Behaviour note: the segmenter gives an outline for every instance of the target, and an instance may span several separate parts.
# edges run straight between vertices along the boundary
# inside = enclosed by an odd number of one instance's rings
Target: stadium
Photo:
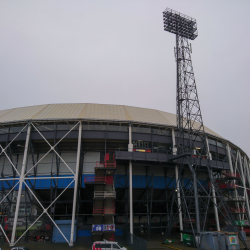
[[[29,241],[34,239],[43,241],[68,242],[70,246],[78,239],[90,236],[95,240],[107,239],[111,240],[123,230],[128,230],[132,234],[145,236],[149,239],[152,233],[165,233],[171,224],[170,233],[189,228],[195,223],[195,214],[186,214],[184,204],[176,205],[181,195],[187,195],[192,174],[187,166],[180,174],[182,194],[176,184],[176,165],[174,161],[177,132],[176,115],[158,110],[118,105],[96,104],[79,104],[51,104],[10,109],[0,111],[0,138],[1,156],[0,160],[1,180],[1,221],[2,237],[13,246],[20,238]],[[214,176],[235,225],[248,232],[249,222],[247,218],[249,214],[248,191],[250,187],[249,158],[239,147],[205,126],[210,160]],[[204,217],[204,230],[216,230],[224,228],[229,225],[223,215],[224,209],[219,200],[213,193],[207,172],[201,165],[202,159],[197,159],[201,164],[196,173],[201,189],[214,197],[214,203],[200,204],[201,221]],[[200,136],[196,136],[193,158],[201,148]]]

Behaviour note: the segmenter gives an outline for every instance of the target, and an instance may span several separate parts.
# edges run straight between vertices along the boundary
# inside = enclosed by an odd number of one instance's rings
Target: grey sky
[[[175,36],[163,30],[162,12],[168,7],[197,19],[199,37],[192,42],[193,53],[192,59],[204,122],[208,127],[237,145],[250,155],[250,134],[248,130],[250,122],[249,99],[249,88],[250,70],[249,66],[250,46],[250,0],[146,0],[93,0],[21,1],[1,0],[0,5],[0,75],[1,89],[0,110],[4,109],[50,103],[96,103],[119,104],[150,108],[175,113],[176,71],[174,56]]]

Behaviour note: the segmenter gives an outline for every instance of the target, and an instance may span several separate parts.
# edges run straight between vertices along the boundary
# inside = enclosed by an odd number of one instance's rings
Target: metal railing
[[[231,178],[240,178],[241,177],[240,174],[235,172],[236,173],[227,171],[226,172],[222,172],[222,175],[224,175],[224,178],[230,177]]]
[[[96,168],[116,168],[116,162],[112,163],[102,162],[96,162]]]
[[[115,214],[115,208],[106,208],[101,207],[97,208],[93,208],[93,214]]]
[[[94,194],[94,198],[116,198],[116,192],[114,191],[95,191]]]
[[[84,183],[91,183],[102,182],[106,182],[106,177],[100,177],[92,176],[90,177],[88,176],[84,178]]]
[[[246,208],[231,208],[231,212],[234,213],[246,213]]]
[[[221,189],[236,189],[240,187],[236,184],[234,183],[233,183],[222,183],[217,186]]]

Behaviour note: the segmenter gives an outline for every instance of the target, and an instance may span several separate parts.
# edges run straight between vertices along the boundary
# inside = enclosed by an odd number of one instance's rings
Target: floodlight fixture
[[[186,15],[180,13],[169,8],[167,8],[163,13],[164,26],[164,30],[182,37],[189,38],[187,39],[194,40],[198,35],[198,33],[196,19],[190,17]]]

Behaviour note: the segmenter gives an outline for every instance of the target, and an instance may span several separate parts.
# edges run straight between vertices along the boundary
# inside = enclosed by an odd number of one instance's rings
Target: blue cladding
[[[151,181],[151,177],[149,175],[146,183],[146,176],[144,175],[135,175],[132,177],[133,187],[134,188],[146,188],[146,185],[148,181],[150,188],[153,183],[153,187],[157,189],[164,189],[165,187],[165,185],[169,187],[167,188],[172,188],[176,186],[176,182],[174,177],[172,180],[172,177],[166,177],[166,181],[164,176],[154,176],[154,177]],[[126,183],[124,175],[115,175],[115,187],[118,188],[125,187],[125,183]],[[208,184],[207,181],[203,180],[197,180],[201,183],[200,184],[204,186],[204,188],[208,188]],[[188,181],[189,183],[189,179],[183,179],[184,186],[188,186],[185,188],[189,188]],[[127,184],[129,185],[128,181]]]
[[[91,230],[83,230],[83,236],[92,236]]]
[[[0,190],[2,190],[2,186],[4,189],[10,189],[19,181],[15,180],[16,181],[12,180],[7,181],[1,181],[0,186]],[[14,190],[18,190],[19,186],[19,183],[15,188]],[[24,183],[23,185],[23,190],[24,188]],[[8,180],[8,179],[7,177],[6,180]]]
[[[71,224],[71,220],[55,220],[55,222],[68,241],[70,241]],[[66,241],[65,239],[59,231],[55,225],[53,228],[53,231],[52,242],[57,243],[66,243]],[[74,235],[73,240],[75,243],[76,237],[76,220],[75,222],[74,231]]]
[[[26,183],[29,187],[35,186],[35,189],[50,189],[51,187],[55,187],[55,186],[58,181],[58,188],[66,188],[71,182],[71,186],[70,184],[69,188],[74,188],[74,181],[72,184],[73,177],[72,175],[66,175],[64,176],[59,176],[62,177],[70,177],[72,176],[72,178],[62,179],[45,179],[27,180]],[[11,189],[13,186],[13,182],[14,184],[14,185],[18,182],[17,180],[13,181],[14,180],[10,180],[8,181],[0,181],[3,183],[0,183],[0,190],[2,190],[2,186],[5,189]],[[18,190],[19,186],[19,183],[15,188],[15,190]],[[25,187],[25,184],[23,184],[22,189],[26,188]],[[41,177],[51,177],[49,176],[38,176]],[[8,179],[7,177],[6,180]]]
[[[115,235],[119,235],[117,236],[122,235],[123,235],[123,233],[122,229],[116,229]]]
[[[162,189],[165,188],[165,177],[161,176],[156,176],[151,180],[150,175],[148,178],[146,183],[146,176],[144,175],[135,175],[132,177],[133,187],[134,188],[146,188],[147,181],[151,187],[152,183],[154,188]],[[115,187],[117,188],[121,187],[125,187],[125,176],[123,175],[115,175]],[[169,177],[166,177],[166,182],[169,188],[172,188],[175,184],[175,180],[171,180],[173,178]],[[169,183],[170,181],[172,182],[170,184]],[[153,179],[153,183],[152,181]]]
[[[151,181],[151,176],[149,176],[146,182],[146,175],[133,175],[132,180],[133,184],[133,188],[146,188],[148,182],[150,187],[152,186],[157,189],[161,189],[165,188],[165,182],[169,189],[176,185],[175,179],[171,177],[166,177],[166,181],[164,176],[154,176]],[[42,179],[32,180],[26,181],[29,187],[35,186],[35,189],[50,189],[51,187],[55,187],[58,181],[58,188],[65,188],[72,182],[68,188],[74,188],[73,178],[69,178],[67,179]],[[128,175],[126,180],[125,175],[115,175],[115,188],[124,188],[126,182],[129,186],[128,179]],[[18,181],[8,180],[9,186],[5,180],[0,183],[0,189],[1,191],[3,186],[6,189],[11,189]],[[82,175],[82,188],[85,188],[84,179],[86,177],[93,177],[96,175]],[[208,183],[204,180],[199,180],[200,184],[204,186],[204,188],[208,188]],[[189,187],[188,183],[190,179],[183,179],[184,186],[188,189]],[[71,175],[59,176],[62,177],[74,177]],[[18,190],[19,184],[15,188],[15,190]],[[39,176],[42,177],[50,177],[48,176]],[[24,190],[24,183],[23,188]]]
[[[82,187],[85,187],[84,180],[85,177],[95,177],[95,175],[93,174],[91,175],[82,175]]]

